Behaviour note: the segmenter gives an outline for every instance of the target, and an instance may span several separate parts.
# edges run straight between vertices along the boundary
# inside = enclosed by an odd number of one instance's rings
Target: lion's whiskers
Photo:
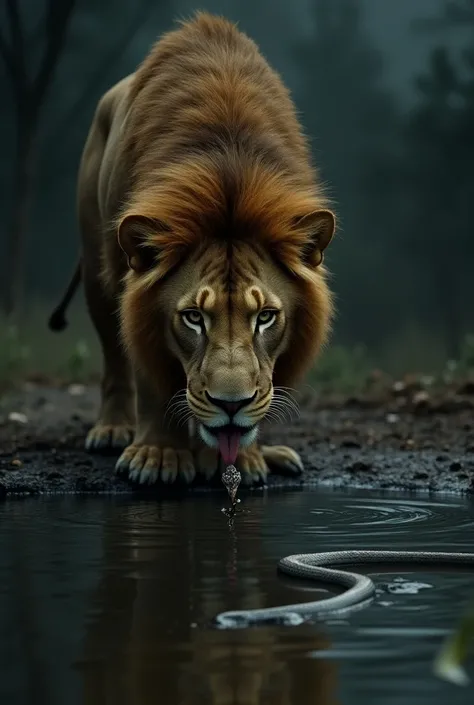
[[[286,388],[280,387],[276,387],[274,391],[273,397],[266,415],[267,417],[282,423],[285,421],[291,421],[299,415],[299,407],[297,403]]]
[[[272,399],[265,414],[265,418],[271,422],[280,423],[290,422],[300,414],[299,405],[290,392],[297,392],[292,387],[274,387]],[[164,416],[167,421],[167,427],[173,420],[177,427],[181,427],[198,414],[193,409],[192,398],[189,398],[186,389],[180,389],[172,396],[167,405]],[[202,410],[199,410],[199,416],[202,416]],[[209,414],[209,418],[212,418],[213,414]],[[261,420],[255,420],[256,424]],[[249,419],[252,416],[250,412]]]
[[[190,419],[194,417],[193,411],[189,410],[188,414],[184,414],[182,418],[176,423],[177,427],[179,428],[186,424]]]
[[[179,427],[185,423],[193,414],[192,410],[189,407],[187,400],[187,389],[180,389],[170,399],[165,410],[164,419],[167,419],[167,428],[173,419],[178,427]]]
[[[172,396],[168,402],[168,403],[165,410],[165,415],[173,404],[177,401],[181,400],[181,397],[186,397],[187,391],[186,389],[180,389]]]

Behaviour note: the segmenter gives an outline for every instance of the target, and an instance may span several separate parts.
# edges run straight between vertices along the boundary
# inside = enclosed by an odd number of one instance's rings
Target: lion
[[[335,216],[325,196],[289,91],[251,39],[227,19],[200,12],[158,40],[138,69],[108,90],[99,101],[79,164],[77,206],[82,246],[80,263],[62,303],[50,318],[50,328],[61,329],[66,324],[64,312],[81,277],[83,281],[88,310],[101,342],[104,363],[99,417],[84,442],[88,451],[119,450],[116,471],[141,484],[192,482],[198,474],[208,481],[225,465],[236,464],[246,485],[265,482],[269,472],[300,475],[303,469],[301,458],[291,447],[258,445],[260,423],[283,412],[287,392],[304,376],[329,336],[334,308],[323,256],[335,232]],[[189,434],[188,420],[195,422],[197,434]]]

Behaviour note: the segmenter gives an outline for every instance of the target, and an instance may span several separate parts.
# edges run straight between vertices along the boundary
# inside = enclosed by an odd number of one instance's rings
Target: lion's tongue
[[[225,464],[228,465],[234,465],[237,457],[241,435],[242,435],[240,430],[236,429],[231,431],[221,432],[218,435],[219,450]]]

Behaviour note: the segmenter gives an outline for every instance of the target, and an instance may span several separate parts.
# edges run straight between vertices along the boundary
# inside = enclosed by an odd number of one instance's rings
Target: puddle
[[[344,618],[321,623],[222,631],[209,626],[217,613],[234,609],[248,609],[327,597],[327,590],[276,575],[277,559],[292,553],[348,549],[377,549],[471,551],[474,537],[474,511],[469,499],[442,497],[438,500],[412,495],[320,490],[245,494],[231,532],[221,512],[222,496],[203,495],[163,501],[94,497],[58,497],[12,500],[0,505],[0,703],[7,705],[338,705],[446,705],[465,705],[473,697],[469,690],[444,683],[432,676],[431,661],[438,646],[457,620],[463,606],[473,596],[473,571],[414,566],[381,572],[364,567],[377,584],[377,597],[371,605]]]

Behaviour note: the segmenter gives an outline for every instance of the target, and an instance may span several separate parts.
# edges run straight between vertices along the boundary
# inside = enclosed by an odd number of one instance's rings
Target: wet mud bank
[[[446,389],[435,394],[405,387],[357,397],[317,397],[311,392],[300,399],[301,415],[290,424],[269,426],[263,433],[264,442],[290,445],[302,454],[306,472],[297,480],[276,476],[269,477],[268,487],[300,487],[321,485],[346,488],[399,489],[472,493],[474,489],[474,385],[466,384],[456,389]],[[84,436],[96,417],[99,396],[97,388],[77,385],[57,388],[27,384],[22,390],[3,395],[0,399],[0,496],[21,494],[68,493],[182,492],[190,489],[157,487],[142,490],[114,473],[114,457],[91,455],[83,449]],[[190,491],[203,491],[198,486]],[[224,490],[216,481],[216,489]]]

